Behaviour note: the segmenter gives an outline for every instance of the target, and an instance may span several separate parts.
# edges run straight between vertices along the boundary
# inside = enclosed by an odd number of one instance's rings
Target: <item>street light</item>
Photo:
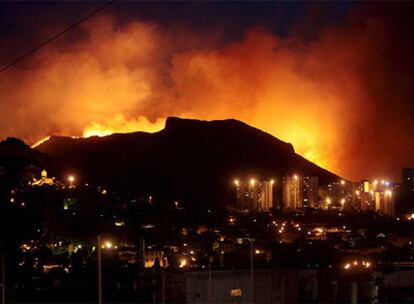
[[[111,249],[113,245],[110,241],[106,241],[104,245],[105,248],[110,249]]]
[[[344,269],[348,269],[352,266],[350,265],[352,264],[348,263],[344,265]]]
[[[249,304],[254,304],[254,298],[255,300],[254,291],[254,239],[252,238],[250,238],[250,273],[249,299]]]
[[[187,260],[186,258],[182,258],[181,260],[180,258],[179,264],[179,268],[184,268],[187,264]]]
[[[97,265],[98,287],[98,304],[102,304],[103,303],[102,292],[102,266],[101,247],[101,237],[99,234],[97,237]]]
[[[72,187],[75,180],[75,177],[73,175],[69,175],[67,178],[68,181],[70,185],[70,187]]]
[[[211,256],[209,257],[208,266],[208,304],[212,304],[212,272],[213,256]]]

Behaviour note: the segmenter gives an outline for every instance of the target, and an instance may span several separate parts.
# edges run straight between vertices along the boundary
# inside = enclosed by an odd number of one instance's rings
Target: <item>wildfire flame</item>
[[[395,136],[411,138],[412,108],[398,107],[388,101],[404,99],[406,92],[392,82],[397,79],[394,73],[387,79],[388,62],[378,50],[388,50],[394,36],[400,40],[400,31],[394,32],[398,27],[386,26],[377,17],[370,19],[365,18],[355,23],[351,19],[338,28],[334,27],[324,30],[312,41],[302,41],[301,35],[280,36],[261,27],[246,29],[242,37],[224,42],[216,32],[204,35],[174,28],[164,28],[162,24],[133,20],[123,23],[116,20],[117,16],[103,15],[85,24],[80,29],[82,39],[62,41],[60,46],[50,45],[26,60],[27,65],[0,75],[0,91],[2,95],[0,117],[0,138],[11,135],[32,143],[34,148],[48,139],[48,133],[89,137],[138,131],[155,132],[163,129],[166,116],[176,116],[207,120],[235,118],[293,144],[296,152],[321,166],[350,178],[357,178],[362,173],[392,170],[411,160],[414,144],[408,140],[395,140]],[[400,153],[399,159],[379,152],[394,149]],[[391,31],[382,39],[385,30]],[[411,83],[403,78],[401,83]],[[406,48],[398,48],[398,54]],[[412,55],[408,47],[407,54]]]
[[[123,115],[117,115],[109,120],[103,123],[94,122],[85,128],[83,132],[83,137],[99,136],[100,137],[109,135],[115,133],[127,133],[139,131],[149,132],[151,133],[159,131],[163,128],[165,123],[165,119],[159,119],[154,122],[150,122],[147,118],[142,116],[137,119],[130,120],[126,120]]]
[[[50,138],[50,136],[46,136],[48,137],[45,137],[39,140],[33,144],[32,143],[31,148],[35,148],[45,142],[49,140]]]

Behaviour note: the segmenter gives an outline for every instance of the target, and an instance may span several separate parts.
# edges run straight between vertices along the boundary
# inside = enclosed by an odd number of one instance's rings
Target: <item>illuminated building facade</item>
[[[320,207],[319,200],[319,188],[318,177],[314,176],[307,176],[302,178],[302,185],[303,193],[302,197],[303,201],[302,205],[305,206],[309,207],[316,208]]]
[[[414,197],[414,168],[403,168],[402,171],[402,179],[401,190],[402,190],[404,194]]]
[[[164,268],[167,267],[168,267],[168,263],[167,259],[164,254],[164,251],[160,250],[146,250],[144,256],[144,262],[145,268],[149,268],[154,267],[154,266],[157,261],[159,262],[159,266]]]
[[[257,210],[261,211],[266,212],[270,211],[273,207],[273,191],[274,181],[270,180],[260,181],[255,179],[251,179],[248,181],[243,181],[235,180],[234,183],[236,190],[236,194],[237,206],[239,210]]]
[[[322,199],[321,207],[326,208],[331,208],[344,209],[350,207],[353,200],[353,192],[354,186],[351,182],[341,179],[330,183],[325,186],[320,188],[320,195]]]
[[[381,212],[381,213],[393,216],[395,215],[395,196],[393,184],[387,181],[381,180],[374,180],[372,181],[364,180],[360,182],[360,186],[355,191],[355,200],[359,205],[361,210],[367,211],[369,210]]]
[[[261,207],[263,211],[268,211],[272,209],[273,207],[273,189],[274,181],[272,180],[270,181],[266,181],[263,183],[262,196],[262,202]]]
[[[283,200],[285,208],[294,209],[305,207],[309,207],[316,208],[320,207],[319,200],[319,188],[318,177],[314,176],[307,176],[303,177],[296,175],[291,176],[286,176],[283,181]]]
[[[360,181],[360,185],[356,191],[356,206],[365,211],[371,210],[375,210],[375,206],[374,191],[372,188],[372,186],[371,182],[367,180]]]
[[[290,209],[295,209],[303,207],[303,179],[297,175],[287,176],[283,179],[283,197],[284,207]]]
[[[55,182],[54,178],[51,178],[47,176],[47,171],[45,170],[44,169],[41,173],[41,178],[37,180],[36,179],[31,182],[31,185],[34,186],[44,186],[46,185],[51,186],[55,184]]]

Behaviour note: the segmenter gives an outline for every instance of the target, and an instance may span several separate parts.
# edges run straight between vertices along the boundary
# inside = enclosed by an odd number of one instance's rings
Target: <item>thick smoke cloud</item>
[[[236,118],[262,129],[294,145],[297,152],[325,167],[346,177],[356,179],[375,176],[397,178],[401,167],[413,164],[414,145],[411,135],[414,130],[413,113],[413,48],[410,34],[414,28],[412,21],[413,10],[402,7],[389,8],[385,5],[382,9],[358,8],[351,12],[344,23],[318,28],[318,33],[310,33],[306,24],[295,24],[287,35],[280,36],[261,26],[245,28],[241,37],[223,42],[223,34],[218,31],[203,34],[184,28],[171,28],[159,23],[136,19],[120,23],[120,14],[108,14],[86,22],[76,37],[70,36],[47,47],[26,62],[0,75],[0,137],[17,136],[31,143],[51,134],[59,134],[76,136],[140,130],[155,131],[161,129],[165,118],[172,115],[191,118],[210,119]],[[315,18],[307,18],[309,26]]]

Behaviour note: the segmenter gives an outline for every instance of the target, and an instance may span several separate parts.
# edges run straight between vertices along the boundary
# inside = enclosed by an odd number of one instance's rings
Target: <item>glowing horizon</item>
[[[314,39],[308,41],[296,33],[283,36],[259,25],[240,29],[240,36],[222,40],[221,31],[212,31],[202,37],[191,29],[166,28],[162,23],[132,19],[119,24],[120,16],[108,12],[82,25],[79,35],[49,46],[29,58],[21,68],[13,68],[0,75],[0,89],[2,96],[0,136],[15,136],[35,145],[49,134],[90,137],[139,131],[156,132],[162,129],[166,117],[173,116],[206,120],[237,119],[292,144],[298,154],[324,168],[353,180],[373,176],[399,176],[401,167],[411,166],[414,142],[410,140],[413,128],[410,104],[393,104],[392,100],[408,100],[391,80],[385,76],[388,68],[382,66],[382,55],[376,51],[391,46],[381,38],[385,29],[370,18],[347,19],[342,26],[323,28]]]
[[[158,119],[154,122],[150,122],[144,117],[140,117],[137,119],[128,121],[122,116],[118,115],[105,123],[98,123],[94,122],[88,125],[83,131],[81,136],[78,136],[70,134],[58,134],[61,136],[67,136],[73,138],[87,138],[96,136],[99,137],[103,137],[118,133],[126,134],[127,133],[141,132],[154,133],[160,131],[165,127],[166,118]],[[296,153],[300,155],[319,166],[329,170],[326,166],[326,161],[318,158],[319,154],[314,151],[307,151],[303,154],[297,151],[295,144],[293,144]],[[51,135],[43,137],[30,146],[35,148],[50,139]],[[266,130],[262,130],[263,132],[267,132],[276,138],[284,141],[288,143],[292,143],[292,141],[280,138],[276,135]],[[226,118],[230,120],[234,118]],[[253,125],[252,125],[252,127],[258,127]],[[187,119],[186,117],[181,119]]]

